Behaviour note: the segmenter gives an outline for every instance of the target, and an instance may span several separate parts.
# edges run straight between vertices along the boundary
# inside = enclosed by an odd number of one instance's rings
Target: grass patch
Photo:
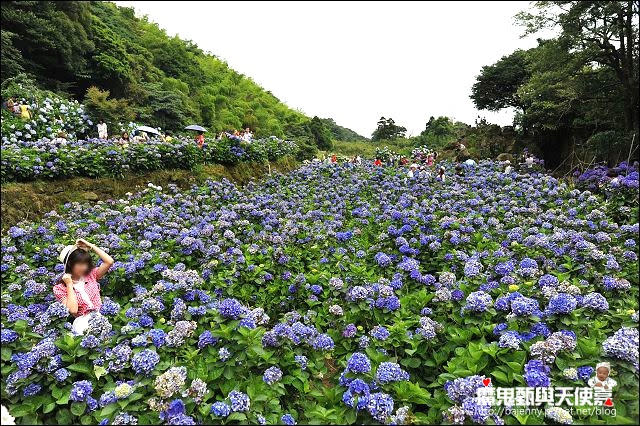
[[[215,165],[201,165],[193,170],[162,170],[139,174],[130,174],[121,179],[113,178],[88,178],[80,177],[49,181],[38,181],[23,183],[9,183],[1,185],[1,209],[2,219],[1,226],[3,231],[23,220],[35,221],[48,212],[57,209],[62,205],[69,202],[95,202],[102,200],[122,198],[127,192],[137,192],[150,183],[162,186],[172,183],[182,188],[187,188],[194,184],[200,184],[208,179],[219,180],[225,178],[241,186],[252,180],[260,179],[269,173],[269,165],[272,172],[277,171],[285,173],[297,168],[299,163],[291,157],[285,157],[269,164],[263,163],[241,163],[233,166]]]
[[[373,158],[375,155],[376,148],[382,148],[386,146],[391,150],[403,155],[409,155],[415,146],[414,142],[406,139],[399,139],[392,141],[381,141],[377,142],[369,141],[334,141],[334,148],[329,152],[349,157],[352,157],[356,155],[360,155],[366,158]]]

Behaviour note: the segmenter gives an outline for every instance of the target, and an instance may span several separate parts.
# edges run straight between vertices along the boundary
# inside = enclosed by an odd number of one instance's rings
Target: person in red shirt
[[[53,288],[54,295],[58,301],[67,307],[69,311],[75,318],[72,329],[75,334],[83,334],[89,323],[89,315],[100,310],[101,305],[100,286],[98,282],[109,270],[114,263],[114,259],[97,246],[79,238],[74,245],[66,246],[60,254],[59,260],[64,264],[64,273],[58,282]],[[102,261],[101,266],[95,267],[89,251],[95,252]]]
[[[199,132],[195,139],[200,149],[201,147],[202,149],[205,140],[203,132]]]
[[[377,159],[374,162],[374,166],[381,166],[382,164],[381,160],[379,158],[375,158]]]

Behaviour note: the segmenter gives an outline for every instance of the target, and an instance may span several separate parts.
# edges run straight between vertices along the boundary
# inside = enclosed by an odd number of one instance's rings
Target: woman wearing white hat
[[[414,176],[418,168],[418,164],[414,163],[410,165],[407,175],[408,178],[414,178]]]
[[[52,288],[56,299],[66,306],[71,314],[75,316],[72,329],[75,334],[83,334],[89,323],[90,314],[99,311],[102,304],[100,294],[100,286],[97,281],[103,277],[109,270],[114,262],[113,258],[101,249],[83,239],[78,239],[75,244],[64,247],[59,256],[59,260],[64,264],[64,273],[60,281]],[[89,251],[94,251],[102,261],[101,265],[95,268]]]

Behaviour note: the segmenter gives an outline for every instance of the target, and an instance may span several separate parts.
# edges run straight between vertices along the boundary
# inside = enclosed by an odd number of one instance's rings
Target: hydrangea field
[[[632,191],[638,189],[638,162],[632,163],[623,162],[615,167],[610,168],[605,165],[598,165],[581,172],[577,170],[574,174],[577,180],[579,186],[592,191],[597,191],[604,190],[610,192],[627,190]]]
[[[241,188],[223,180],[185,190],[152,186],[126,199],[87,204],[71,204],[35,223],[20,223],[2,236],[2,402],[19,423],[144,424],[248,423],[259,424],[576,423],[636,423],[638,419],[638,210],[633,204],[614,218],[609,199],[539,172],[505,174],[499,163],[483,161],[460,176],[450,172],[446,183],[425,179],[408,179],[400,168],[309,163],[296,171]],[[508,387],[585,386],[597,362],[611,362],[616,416],[572,416],[562,407],[548,410],[546,415],[499,415],[475,397],[475,390],[484,386]],[[106,249],[117,262],[101,283],[103,304],[85,336],[71,337],[68,310],[53,299],[52,286],[64,267],[56,260],[61,247],[82,237]],[[166,153],[153,143],[147,149],[170,162],[180,151]]]
[[[2,113],[1,132],[3,136],[2,142],[18,143],[20,141],[34,141],[46,137],[53,140],[59,131],[64,133],[70,138],[75,138],[77,134],[86,134],[94,124],[90,117],[85,111],[84,106],[75,100],[68,100],[51,93],[43,95],[38,91],[26,91],[22,93],[29,93],[29,100],[23,98],[16,101],[29,107],[31,118],[25,121],[3,108]]]
[[[29,181],[37,179],[51,179],[76,176],[91,177],[120,177],[129,172],[141,172],[174,168],[179,169],[191,169],[197,165],[205,163],[230,164],[246,161],[272,161],[287,155],[295,155],[297,147],[295,142],[281,140],[275,137],[255,140],[250,143],[233,141],[226,138],[222,140],[212,140],[200,149],[192,140],[180,139],[169,142],[157,140],[141,143],[120,144],[117,140],[104,140],[96,139],[61,142],[45,138],[34,141],[3,137],[1,149],[1,174],[2,182],[18,181]]]

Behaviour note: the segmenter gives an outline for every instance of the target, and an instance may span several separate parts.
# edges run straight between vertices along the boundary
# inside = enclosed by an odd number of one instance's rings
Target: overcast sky
[[[290,106],[311,116],[332,117],[340,124],[369,137],[380,116],[392,117],[413,135],[421,133],[429,116],[446,115],[471,124],[479,114],[492,122],[504,125],[512,122],[512,112],[491,113],[476,111],[469,97],[471,87],[480,68],[519,48],[533,47],[536,43],[534,38],[521,39],[522,28],[515,25],[513,17],[518,12],[529,7],[529,2],[330,2],[148,2],[118,1],[119,5],[134,6],[138,15],[147,15],[170,34],[194,41],[199,47],[225,60],[234,69],[248,76]]]

